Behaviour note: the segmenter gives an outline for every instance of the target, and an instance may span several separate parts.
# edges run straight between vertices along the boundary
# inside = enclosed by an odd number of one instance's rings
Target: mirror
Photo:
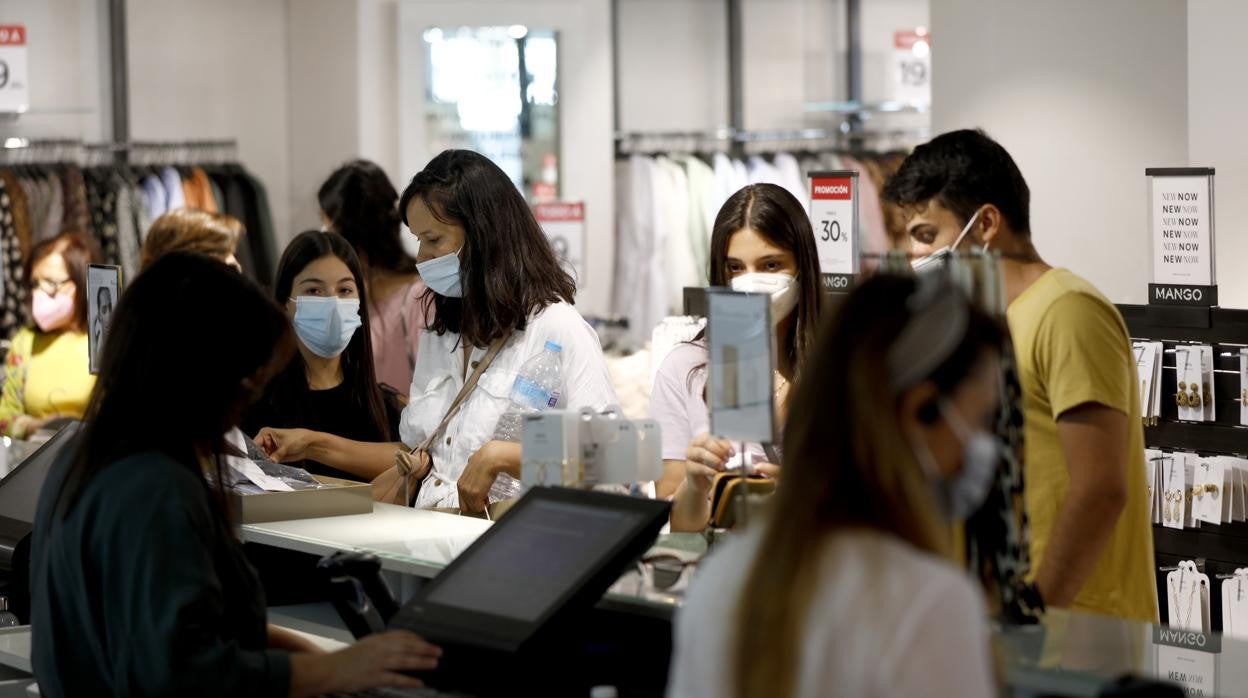
[[[426,50],[425,112],[428,153],[435,153],[451,148],[475,150],[491,159],[507,173],[531,203],[558,200],[560,192],[559,174],[558,55],[556,32],[514,25],[487,27],[429,28],[422,33]]]

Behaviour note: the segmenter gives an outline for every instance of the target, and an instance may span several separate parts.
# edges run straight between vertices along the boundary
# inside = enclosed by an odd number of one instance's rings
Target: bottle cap
[[[556,353],[561,353],[562,347],[557,343],[553,341],[545,341],[545,349],[550,350]]]

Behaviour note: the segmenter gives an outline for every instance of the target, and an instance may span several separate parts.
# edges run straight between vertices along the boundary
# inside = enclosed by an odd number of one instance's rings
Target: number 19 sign
[[[847,292],[859,270],[858,200],[858,171],[853,171],[811,172],[811,190],[810,213],[822,273],[827,290],[837,292]]]

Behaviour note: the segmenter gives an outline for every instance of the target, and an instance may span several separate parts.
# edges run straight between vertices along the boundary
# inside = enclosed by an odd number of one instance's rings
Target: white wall
[[[72,138],[96,141],[106,136],[109,116],[107,69],[108,45],[102,32],[107,20],[102,3],[97,0],[0,0],[0,20],[9,24],[25,24],[27,32],[30,111],[16,118],[0,118],[0,135],[51,138]]]
[[[614,262],[614,197],[610,22],[610,8],[608,0],[547,0],[543,2],[511,0],[405,0],[399,6],[400,126],[399,130],[400,170],[408,177],[423,167],[434,154],[427,151],[424,117],[425,53],[422,34],[429,27],[506,25],[520,24],[557,30],[559,45],[562,194],[565,199],[585,201],[588,235],[586,270],[577,304],[586,313],[604,313],[609,308]]]
[[[323,181],[338,165],[359,155],[361,134],[360,111],[363,100],[357,89],[361,77],[359,48],[365,43],[359,33],[359,15],[355,0],[295,0],[288,5],[289,39],[289,135],[290,171],[289,208],[291,213],[290,234],[321,227],[316,193]]]
[[[1187,8],[1184,0],[1050,0],[1042,3],[1023,0],[932,0],[933,62],[933,132],[979,126],[1001,142],[1015,157],[1032,190],[1032,228],[1041,254],[1052,264],[1064,266],[1092,281],[1116,302],[1146,302],[1149,269],[1145,167],[1187,165]]]
[[[135,140],[238,139],[240,161],[265,184],[277,233],[289,236],[291,228],[291,155],[288,134],[291,129],[287,0],[214,0],[211,4],[195,0],[129,0],[128,5],[131,129]]]
[[[1244,260],[1248,258],[1248,236],[1244,230],[1248,215],[1248,199],[1241,194],[1248,189],[1248,94],[1242,72],[1241,52],[1243,27],[1248,26],[1248,4],[1239,0],[1188,0],[1188,61],[1187,65],[1189,122],[1188,142],[1190,165],[1216,167],[1215,220],[1219,298],[1222,307],[1248,308],[1248,276],[1240,272]]]
[[[619,69],[620,127],[622,131],[705,131],[725,126],[729,123],[727,73],[728,67],[727,24],[724,0],[619,0],[617,34],[621,64]]]

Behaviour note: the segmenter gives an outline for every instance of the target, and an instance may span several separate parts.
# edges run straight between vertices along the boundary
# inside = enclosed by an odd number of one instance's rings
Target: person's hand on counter
[[[506,473],[518,478],[521,460],[520,444],[502,441],[490,441],[481,447],[469,460],[458,481],[459,503],[462,511],[476,513],[484,511],[488,503],[489,491],[499,474]]]
[[[686,453],[686,488],[707,495],[711,489],[714,477],[719,473],[723,472],[728,461],[736,452],[731,442],[713,437],[705,432],[695,437]]]
[[[390,631],[365,637],[349,648],[328,654],[313,655],[300,653],[291,655],[291,696],[297,698],[335,693],[351,693],[378,688],[421,688],[424,682],[402,673],[435,670],[443,651],[414,634],[404,631]]]
[[[254,440],[271,460],[280,463],[298,462],[309,458],[309,451],[313,446],[318,433],[304,429],[282,429],[264,428],[257,435]]]

